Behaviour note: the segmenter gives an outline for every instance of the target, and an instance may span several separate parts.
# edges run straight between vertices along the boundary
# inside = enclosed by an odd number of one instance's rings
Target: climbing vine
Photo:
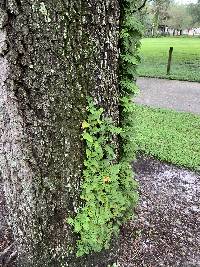
[[[75,232],[79,234],[77,257],[89,253],[92,251],[99,252],[104,248],[108,248],[113,234],[118,234],[120,225],[132,215],[131,208],[137,201],[138,197],[136,192],[137,184],[132,178],[132,173],[130,165],[123,160],[117,162],[116,146],[109,141],[112,140],[114,135],[124,135],[125,133],[123,129],[115,126],[111,119],[103,117],[103,108],[97,108],[91,99],[89,99],[88,106],[88,119],[82,123],[83,132],[82,136],[86,144],[86,158],[84,162],[83,180],[81,198],[84,202],[84,206],[79,211],[74,219],[71,218],[68,222],[74,227]]]
[[[137,50],[140,44],[141,32],[141,25],[133,14],[137,8],[136,5],[137,1],[132,0],[124,0],[122,6],[122,12],[120,42],[121,47],[120,68],[120,115],[121,123],[117,128],[110,118],[105,117],[103,109],[95,106],[92,98],[88,98],[88,117],[82,124],[82,137],[85,143],[86,151],[86,157],[84,162],[83,181],[81,187],[81,198],[84,204],[79,209],[75,217],[68,220],[68,223],[73,226],[74,230],[80,237],[77,242],[77,256],[88,254],[92,251],[99,252],[103,249],[107,249],[113,236],[118,234],[120,225],[132,217],[133,213],[133,209],[137,203],[138,198],[137,187],[137,183],[133,178],[131,163],[135,153],[135,149],[134,134],[132,130],[132,125],[134,118],[134,105],[132,102],[132,97],[138,90],[135,82],[136,72],[136,67],[140,60],[139,55]],[[112,140],[116,137],[120,139],[122,146],[120,152]]]

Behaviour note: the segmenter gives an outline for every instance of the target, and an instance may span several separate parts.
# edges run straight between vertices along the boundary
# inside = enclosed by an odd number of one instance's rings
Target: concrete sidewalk
[[[200,83],[183,81],[171,80],[152,78],[138,78],[137,83],[141,90],[140,95],[136,99],[136,103],[142,104],[154,107],[166,108],[173,109],[179,111],[190,112],[200,114]]]

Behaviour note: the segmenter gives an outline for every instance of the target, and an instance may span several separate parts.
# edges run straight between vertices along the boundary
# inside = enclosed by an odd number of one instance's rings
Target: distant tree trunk
[[[44,266],[52,267],[71,266],[92,266],[100,262],[100,266],[105,266],[114,260],[108,253],[104,253],[89,257],[75,260],[74,253],[75,236],[66,222],[68,215],[74,213],[79,205],[80,183],[83,161],[83,150],[81,138],[81,123],[86,117],[86,96],[93,96],[96,103],[104,107],[106,111],[117,124],[119,118],[118,111],[118,50],[119,28],[119,5],[118,0],[78,0],[74,1],[66,0],[51,0],[42,2],[38,0],[8,0],[1,4],[0,39],[0,146],[0,166],[9,213],[8,220],[12,227],[19,255],[17,266],[31,267]]]
[[[153,31],[153,36],[157,36],[158,34],[159,20],[159,13],[157,10],[154,16],[154,20],[153,18],[154,22]]]

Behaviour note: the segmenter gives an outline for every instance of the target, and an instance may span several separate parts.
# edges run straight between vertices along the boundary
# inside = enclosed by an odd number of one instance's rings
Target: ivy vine
[[[123,0],[122,7],[121,32],[120,37],[121,46],[120,69],[120,115],[121,123],[117,128],[111,119],[105,117],[103,108],[96,107],[92,99],[88,98],[88,117],[82,124],[82,137],[85,142],[86,152],[85,150],[86,157],[84,163],[83,178],[83,182],[81,186],[81,198],[84,204],[79,209],[75,217],[68,219],[68,223],[73,226],[74,230],[79,236],[77,243],[77,256],[88,254],[93,251],[98,252],[108,248],[113,235],[118,235],[120,227],[122,224],[132,217],[134,208],[138,200],[137,183],[133,178],[133,172],[131,166],[131,162],[135,154],[135,148],[134,135],[132,126],[134,118],[134,105],[132,101],[132,96],[139,91],[135,82],[136,72],[136,68],[140,60],[138,50],[140,44],[141,32],[141,25],[133,14],[136,8],[135,4],[139,1],[133,0]],[[122,145],[119,156],[117,152],[119,150],[112,141],[114,136],[118,136],[121,140]]]

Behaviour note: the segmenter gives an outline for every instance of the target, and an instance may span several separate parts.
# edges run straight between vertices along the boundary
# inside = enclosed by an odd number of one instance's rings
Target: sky
[[[193,3],[197,3],[197,0],[178,0],[175,2],[177,2],[181,4],[186,4]]]

